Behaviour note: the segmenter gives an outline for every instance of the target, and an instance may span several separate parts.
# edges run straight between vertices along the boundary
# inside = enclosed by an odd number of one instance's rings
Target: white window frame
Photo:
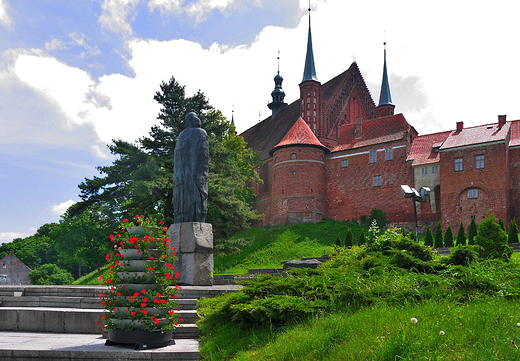
[[[454,163],[454,171],[459,172],[457,171],[462,171],[464,170],[463,163],[463,158],[455,158]]]
[[[381,175],[377,175],[373,177],[373,186],[376,187],[380,187],[382,182],[382,179]]]
[[[428,167],[422,167],[421,170],[421,174],[428,174]]]
[[[370,156],[369,161],[371,163],[376,163],[377,161],[377,152],[375,149],[374,151],[370,151],[369,154],[369,158]]]
[[[469,189],[468,190],[468,198],[470,199],[474,199],[478,198],[478,188],[471,188]]]
[[[393,160],[393,148],[386,148],[385,151],[385,159],[386,161]]]
[[[478,169],[484,169],[485,167],[485,156],[483,155],[477,155],[475,159],[475,168]]]
[[[345,159],[341,161],[341,167],[344,168],[348,167],[348,159]]]

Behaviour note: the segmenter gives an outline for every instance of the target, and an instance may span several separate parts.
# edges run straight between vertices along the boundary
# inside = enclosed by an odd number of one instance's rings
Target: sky
[[[106,146],[114,139],[133,141],[147,135],[151,127],[158,123],[159,105],[152,99],[160,84],[174,76],[190,96],[200,89],[214,106],[230,119],[232,114],[239,134],[271,114],[267,107],[278,67],[284,79],[283,86],[288,104],[297,99],[303,74],[309,19],[309,0],[0,0],[0,220],[0,243],[31,235],[43,224],[57,221],[70,205],[80,200],[78,184],[99,174],[95,167],[111,164],[113,159]],[[357,62],[374,100],[378,102],[383,66],[383,41],[387,43],[387,63],[391,91],[396,113],[402,113],[421,135],[454,129],[456,122],[463,121],[465,127],[497,122],[499,114],[506,114],[508,120],[520,119],[519,95],[520,73],[518,62],[520,40],[517,19],[519,7],[514,1],[386,1],[310,0],[312,35],[317,77],[323,84]]]

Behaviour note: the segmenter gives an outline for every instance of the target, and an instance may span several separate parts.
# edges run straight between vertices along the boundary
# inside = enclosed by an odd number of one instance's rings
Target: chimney
[[[459,122],[457,122],[456,125],[456,131],[458,132],[462,131],[463,127],[463,122],[461,121]]]
[[[361,116],[357,116],[356,119],[356,130],[355,137],[356,139],[360,139],[362,136],[362,118]]]
[[[498,120],[499,128],[503,127],[505,125],[506,121],[506,115],[498,115]]]

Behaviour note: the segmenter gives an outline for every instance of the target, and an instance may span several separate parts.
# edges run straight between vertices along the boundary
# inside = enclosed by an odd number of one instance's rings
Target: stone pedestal
[[[204,286],[213,285],[213,242],[212,225],[208,223],[194,222],[186,222],[184,223],[175,223],[171,225],[168,231],[169,238],[172,240],[172,244],[177,250],[178,261],[175,263],[176,271],[180,273],[179,285],[197,285]]]

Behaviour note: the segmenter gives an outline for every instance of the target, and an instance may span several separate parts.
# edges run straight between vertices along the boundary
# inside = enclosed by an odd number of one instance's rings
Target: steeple
[[[312,45],[311,26],[311,22],[310,13],[311,9],[309,3],[309,24],[308,37],[307,50],[305,62],[304,72],[302,82],[311,81],[318,81],[316,74]]]
[[[272,102],[268,104],[268,108],[272,110],[272,119],[280,112],[281,109],[288,105],[284,101],[285,94],[282,88],[283,77],[280,75],[279,66],[279,59],[280,61],[279,52],[278,53],[278,71],[276,76],[274,77],[275,87],[271,94],[272,98]]]
[[[379,103],[377,108],[380,116],[393,115],[395,106],[392,102],[387,71],[386,56],[386,40],[384,43],[384,62],[383,73]]]

